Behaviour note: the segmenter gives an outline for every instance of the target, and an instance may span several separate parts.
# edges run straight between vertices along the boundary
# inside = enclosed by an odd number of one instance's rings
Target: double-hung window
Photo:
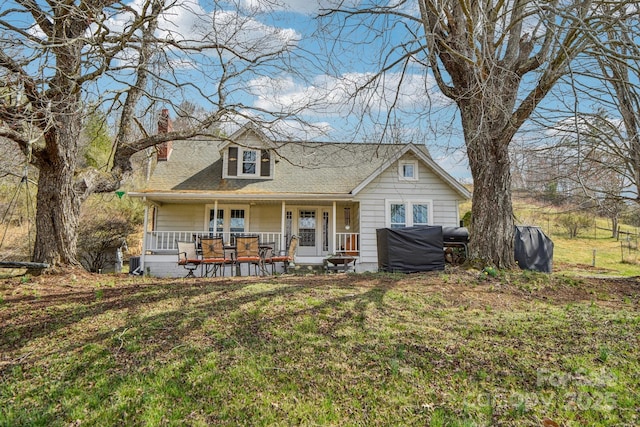
[[[414,226],[427,225],[432,224],[432,201],[398,201],[388,200],[386,204],[386,225],[390,228],[398,228]]]
[[[230,146],[225,156],[226,166],[223,170],[223,178],[265,179],[272,179],[274,174],[273,167],[273,160],[269,149],[262,149],[234,146]]]
[[[258,151],[254,150],[244,149],[242,151],[241,149],[242,155],[241,175],[256,175],[258,170],[257,166],[258,160]]]

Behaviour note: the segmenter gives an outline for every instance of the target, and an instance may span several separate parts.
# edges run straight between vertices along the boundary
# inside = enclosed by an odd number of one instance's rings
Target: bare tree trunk
[[[78,153],[78,137],[81,128],[80,111],[68,106],[57,117],[58,126],[45,135],[46,147],[38,160],[39,174],[38,182],[36,228],[36,238],[33,258],[33,262],[45,262],[51,265],[79,265],[76,252],[77,246],[77,228],[79,219],[82,196],[74,186],[74,182]]]
[[[514,264],[514,225],[510,184],[511,180],[507,146],[494,141],[486,141],[473,146],[469,146],[467,151],[474,182],[471,229],[470,260],[488,260],[500,268],[512,268]],[[496,242],[496,238],[500,238],[500,243]]]
[[[510,114],[516,95],[513,89],[518,84],[508,85],[509,79],[502,78],[497,85],[485,83],[483,87],[476,87],[477,96],[459,100],[458,104],[460,108],[469,162],[474,184],[472,207],[470,254],[469,260],[483,266],[488,263],[500,268],[511,268],[515,267],[514,242],[514,226],[511,187],[511,162],[508,148],[515,130],[510,124]]]

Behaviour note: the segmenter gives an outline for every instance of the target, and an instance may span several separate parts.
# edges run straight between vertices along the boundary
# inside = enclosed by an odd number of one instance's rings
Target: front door
[[[329,251],[331,247],[330,220],[330,211],[327,209],[321,209],[305,207],[297,209],[296,213],[297,215],[293,222],[295,229],[294,233],[299,237],[297,254],[301,256],[307,256],[312,257],[325,256]]]
[[[298,255],[305,256],[313,256],[317,255],[318,237],[318,231],[317,210],[313,209],[299,209],[297,221],[298,245]]]

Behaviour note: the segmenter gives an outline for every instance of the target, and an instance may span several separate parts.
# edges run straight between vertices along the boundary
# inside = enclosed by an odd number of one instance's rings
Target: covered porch
[[[237,200],[217,199],[206,201],[148,200],[145,216],[145,232],[143,238],[143,251],[140,262],[145,273],[159,277],[180,276],[182,272],[177,265],[177,241],[199,241],[199,237],[221,236],[226,244],[233,245],[236,236],[250,234],[259,236],[261,243],[271,243],[276,250],[287,252],[292,235],[299,239],[294,263],[306,265],[321,265],[329,255],[346,254],[357,258],[360,254],[359,203],[348,200]]]

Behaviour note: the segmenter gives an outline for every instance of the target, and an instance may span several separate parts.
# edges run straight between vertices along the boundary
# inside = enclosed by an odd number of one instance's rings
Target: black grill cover
[[[444,270],[445,265],[442,228],[441,226],[420,226],[395,229],[387,228],[377,229],[378,266],[380,271],[389,272],[402,272],[407,273],[438,270]]]
[[[552,273],[553,255],[553,242],[544,233],[541,228],[532,226],[516,226],[514,247],[515,251],[515,259],[521,269],[531,270],[548,273]]]

